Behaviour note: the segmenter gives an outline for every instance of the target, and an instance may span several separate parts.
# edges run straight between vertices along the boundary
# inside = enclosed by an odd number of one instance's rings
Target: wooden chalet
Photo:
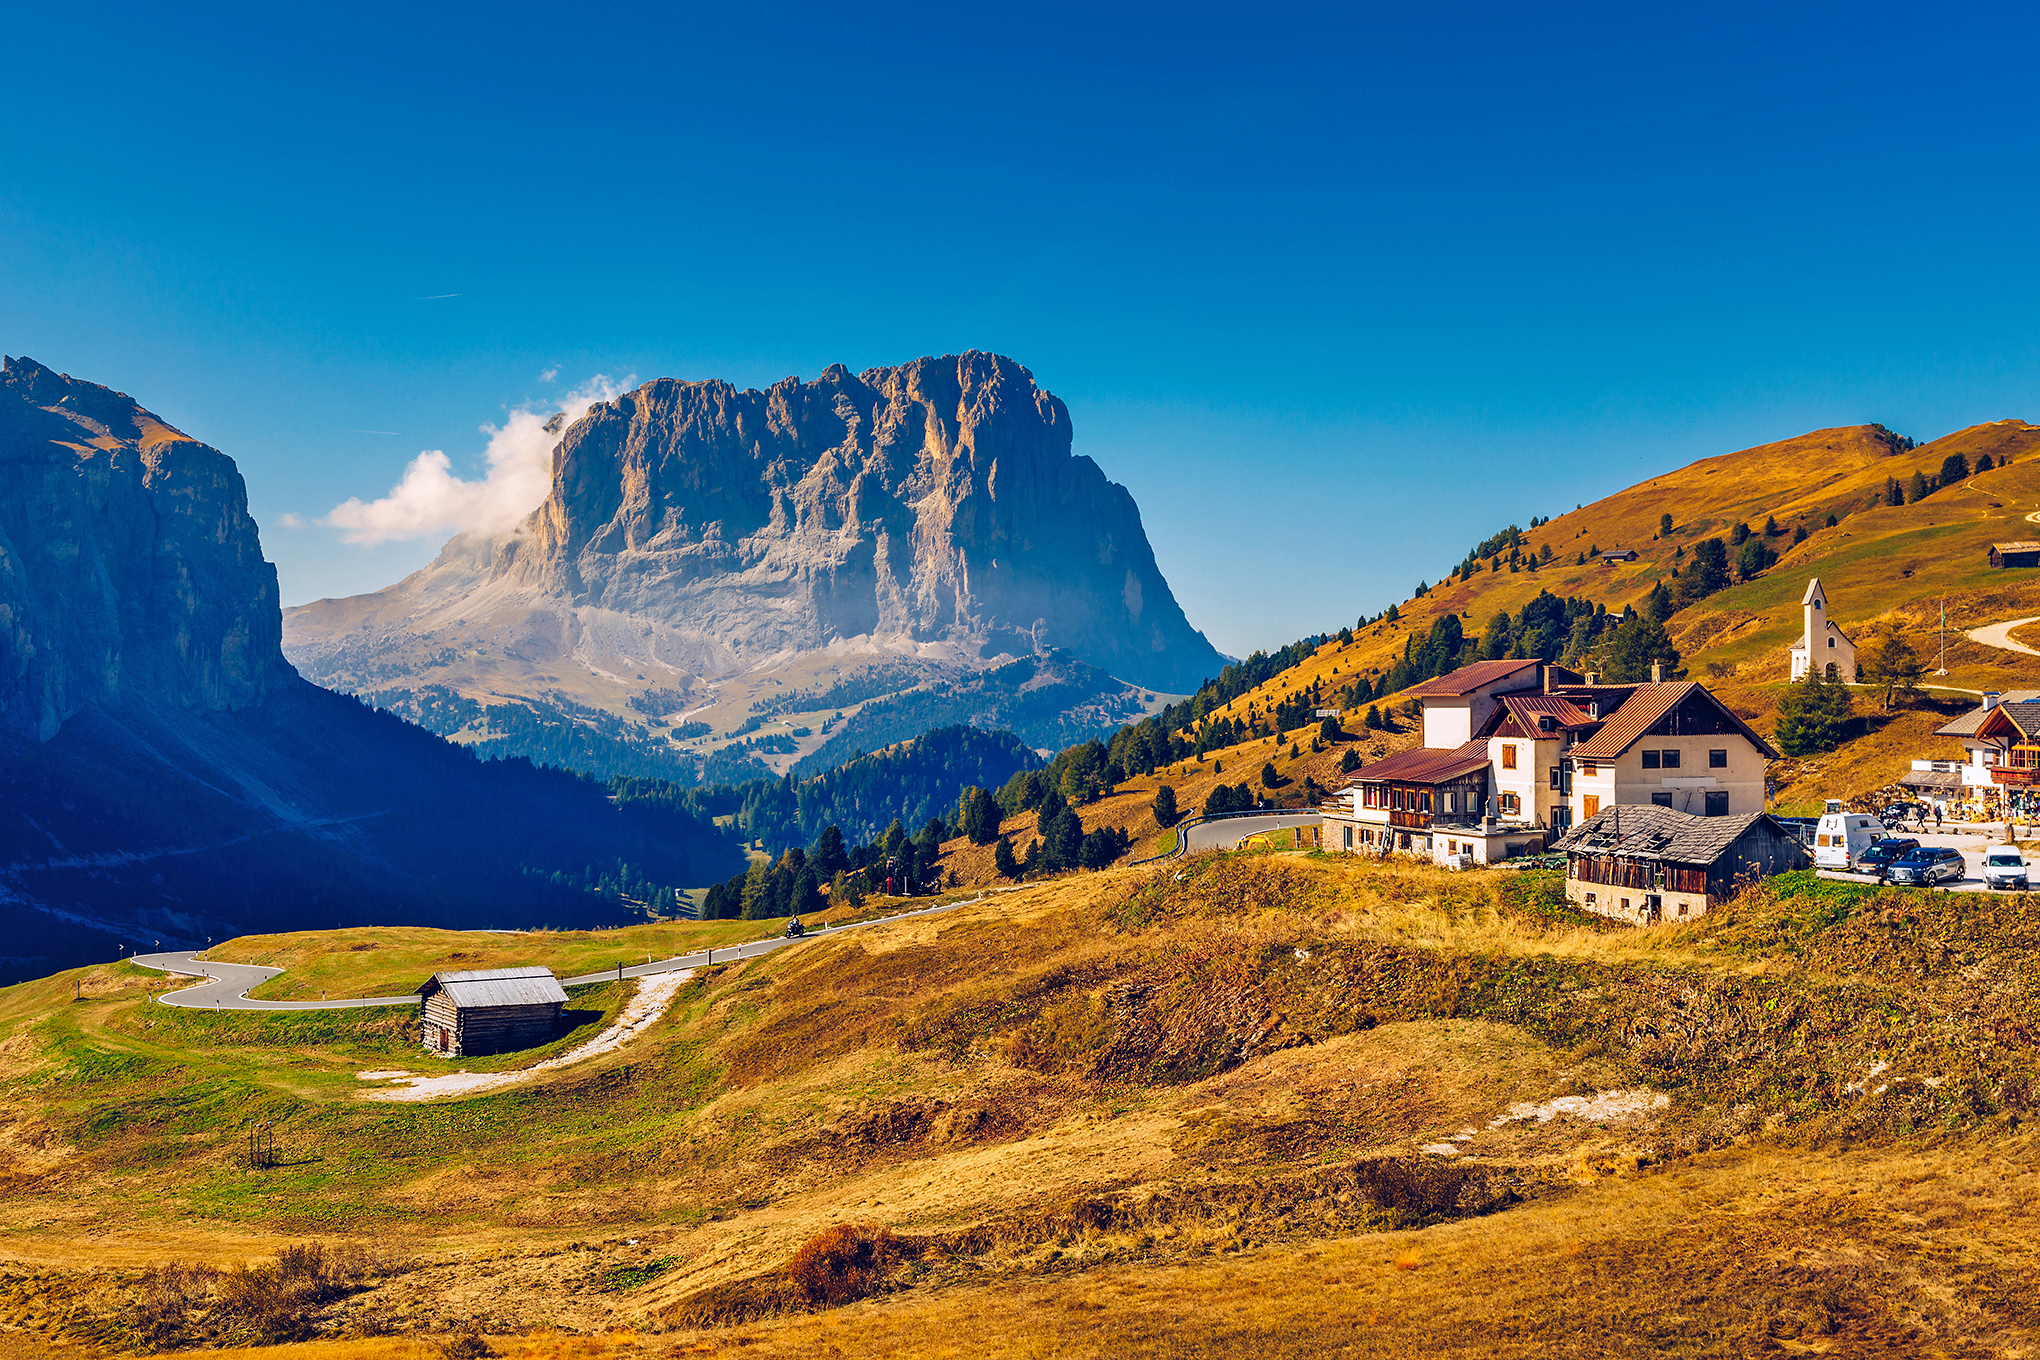
[[[1810,866],[1810,858],[1800,840],[1765,812],[1699,817],[1655,804],[1612,807],[1577,826],[1555,847],[1567,855],[1567,899],[1582,910],[1637,924],[1696,917],[1731,897],[1743,884],[1759,878]]]
[[[1999,569],[2040,567],[2040,541],[2013,541],[1992,544],[1989,554],[1990,567]]]
[[[459,1057],[506,1052],[546,1043],[555,1037],[567,996],[549,968],[533,967],[436,973],[415,992],[420,996],[423,1045],[444,1056]]]

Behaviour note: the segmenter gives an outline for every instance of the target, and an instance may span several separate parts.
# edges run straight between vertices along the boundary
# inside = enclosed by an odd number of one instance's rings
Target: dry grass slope
[[[0,992],[0,1328],[81,1352],[290,1341],[266,1354],[433,1354],[472,1321],[503,1354],[1324,1354],[2025,1354],[2040,1320],[2025,1283],[2040,1262],[2040,1181],[2033,1170],[2040,901],[1874,892],[1792,878],[1690,927],[1618,931],[1571,914],[1546,878],[1255,853],[1077,877],[707,972],[638,1046],[499,1094],[399,1109],[355,1101],[355,1071],[424,1061],[377,1016],[166,1017],[136,970],[108,966]],[[244,1119],[278,1120],[283,1166],[251,1173],[236,1155]]]

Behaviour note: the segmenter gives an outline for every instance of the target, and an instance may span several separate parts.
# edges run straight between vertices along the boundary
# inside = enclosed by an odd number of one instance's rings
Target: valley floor
[[[1054,880],[936,917],[901,921],[702,971],[631,1046],[487,1095],[396,1106],[362,1100],[361,1070],[419,1067],[408,1011],[211,1015],[150,1005],[161,981],[120,964],[0,991],[0,1356],[247,1347],[271,1357],[458,1355],[469,1323],[503,1356],[742,1354],[1007,1355],[2027,1355],[2040,1343],[2040,1181],[2033,1138],[2037,900],[1909,895],[1791,876],[1690,926],[1624,931],[1572,915],[1546,877],[1251,852]],[[573,1035],[487,1066],[525,1067],[612,1024],[628,994],[612,983],[575,998]],[[278,1128],[277,1166],[249,1169],[245,1127],[259,1118]],[[291,937],[301,967],[336,967],[310,939]],[[334,954],[367,954],[359,932],[335,932]]]

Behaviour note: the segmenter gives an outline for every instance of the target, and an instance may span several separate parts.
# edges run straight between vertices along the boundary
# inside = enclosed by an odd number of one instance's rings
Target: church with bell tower
[[[1818,578],[1812,578],[1802,599],[1803,636],[1792,648],[1790,654],[1791,680],[1800,680],[1811,670],[1828,679],[1853,682],[1858,679],[1855,644],[1828,616],[1828,602]]]

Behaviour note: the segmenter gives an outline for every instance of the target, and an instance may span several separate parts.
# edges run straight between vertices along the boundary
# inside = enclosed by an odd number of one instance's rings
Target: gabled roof
[[[2001,553],[2012,552],[2040,552],[2040,541],[2012,541],[1992,544],[1993,550]]]
[[[1802,606],[1812,603],[1818,597],[1822,603],[1826,603],[1826,597],[1820,585],[1819,578],[1811,578],[1801,599]]]
[[[2001,702],[1978,723],[1977,736],[2005,736],[2015,732],[2018,736],[2029,740],[2040,734],[2040,702]],[[2005,731],[2008,726],[2013,732]]]
[[[1541,663],[1535,658],[1515,660],[1492,660],[1473,663],[1407,689],[1404,693],[1410,696],[1435,698],[1464,697],[1472,694],[1483,687],[1514,676],[1527,668],[1534,668]]]
[[[1356,783],[1390,782],[1437,784],[1449,782],[1475,770],[1485,770],[1489,759],[1485,740],[1476,739],[1454,749],[1416,748],[1383,759],[1357,772]]]
[[[1768,757],[1776,759],[1780,754],[1700,683],[1689,681],[1637,684],[1629,698],[1608,718],[1599,732],[1571,749],[1575,758],[1608,759],[1617,758],[1687,698],[1697,693],[1718,710],[1743,736]]]
[[[1702,817],[1651,804],[1612,807],[1579,824],[1553,847],[1558,851],[1587,855],[1604,855],[1702,866],[1715,864],[1753,825],[1770,818],[1768,813],[1755,813],[1710,817]]]
[[[1512,719],[1529,734],[1539,732],[1539,717],[1549,716],[1555,719],[1559,729],[1576,731],[1598,725],[1599,721],[1573,701],[1560,695],[1540,694],[1498,696],[1502,705],[1480,735],[1489,736],[1501,727],[1505,719]]]
[[[1936,736],[1960,737],[1975,736],[1983,719],[1993,710],[1980,706],[1954,719],[1934,731]],[[2028,703],[2040,701],[2040,690],[2005,691],[2000,697],[2000,703]]]
[[[568,998],[550,969],[538,966],[516,968],[436,973],[415,992],[422,997],[444,991],[452,1003],[459,1008],[564,1003]]]

